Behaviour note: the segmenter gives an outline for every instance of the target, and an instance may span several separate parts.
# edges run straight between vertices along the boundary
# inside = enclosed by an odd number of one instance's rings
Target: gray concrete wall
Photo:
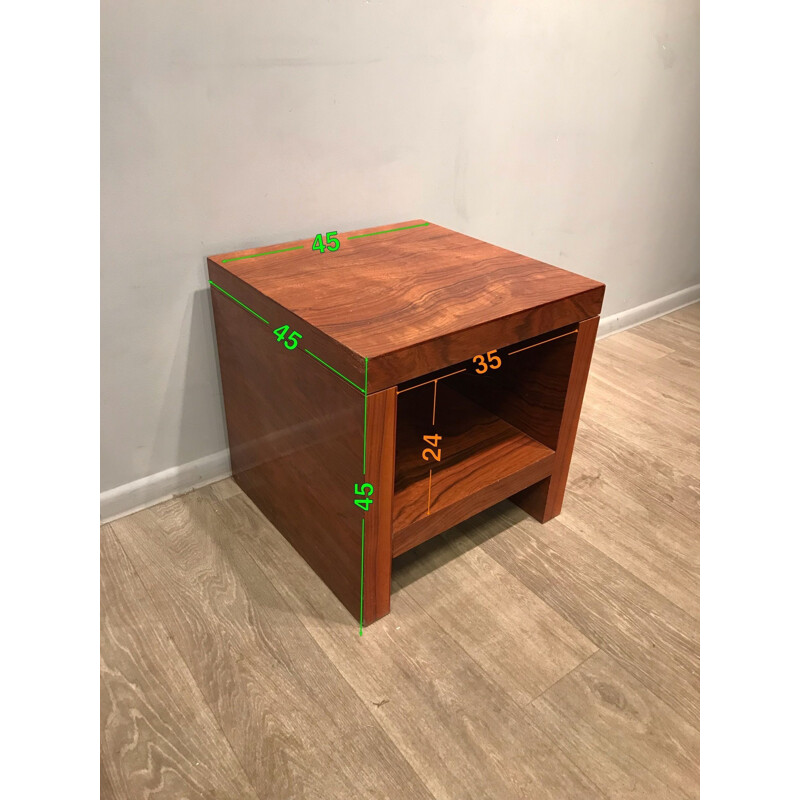
[[[104,2],[102,6],[102,484],[104,491],[220,451],[226,444],[204,258],[212,253],[420,217],[604,281],[608,285],[604,314],[621,312],[699,282],[699,0],[367,1],[172,0],[168,2]]]

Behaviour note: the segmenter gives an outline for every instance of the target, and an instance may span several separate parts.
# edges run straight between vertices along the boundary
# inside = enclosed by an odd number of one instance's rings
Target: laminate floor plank
[[[682,515],[692,523],[699,522],[700,504],[700,487],[698,478],[663,460],[659,454],[648,448],[643,448],[628,439],[623,432],[610,429],[596,420],[590,408],[580,424],[573,457],[569,480],[588,481],[602,472],[613,476],[615,480],[633,485],[637,494],[645,493],[661,504]],[[568,482],[567,497],[570,491]]]
[[[608,405],[614,399],[620,412],[642,419],[656,433],[665,437],[675,437],[680,443],[693,446],[693,453],[698,449],[699,410],[696,401],[689,398],[681,388],[668,392],[664,388],[664,380],[659,381],[660,386],[654,386],[652,381],[635,379],[603,370],[601,363],[592,375],[593,379],[591,389],[587,388],[590,409],[594,410],[595,406]]]
[[[610,357],[627,360],[636,364],[639,368],[652,362],[657,361],[674,352],[673,348],[645,338],[638,334],[639,328],[632,328],[611,335],[600,340],[596,344],[594,356],[605,353]]]
[[[100,800],[123,800],[127,796],[120,794],[114,784],[113,784],[106,768],[105,762],[108,758],[103,751],[101,751],[100,774]]]
[[[638,507],[633,495],[626,496],[615,490],[606,491],[598,483],[609,487],[601,476],[584,489],[578,481],[571,489],[573,496],[569,510],[563,511],[559,522],[654,589],[692,617],[699,618],[699,577],[696,566],[700,554],[681,553],[677,541],[675,517],[644,505]],[[598,494],[605,491],[606,499],[596,499]]]
[[[462,530],[511,573],[576,627],[590,640],[626,665],[630,672],[692,725],[697,726],[699,714],[699,640],[697,621],[555,518],[543,526],[507,501],[461,525]]]
[[[590,373],[584,404],[584,415],[612,430],[624,431],[627,439],[639,449],[657,453],[660,459],[693,477],[699,478],[699,431],[696,417],[666,416],[657,398],[635,397],[630,384],[621,386],[619,380],[604,376],[600,369]]]
[[[401,590],[407,594],[505,690],[520,706],[524,706],[593,653],[598,648],[466,537],[447,532],[396,558],[393,567],[393,583],[394,597]]]
[[[644,480],[630,478],[628,470],[620,470],[591,444],[598,440],[584,438],[586,450],[580,449],[575,455],[567,488],[569,499],[559,517],[559,521],[694,617],[699,616],[699,520],[691,520],[692,509],[677,509],[671,504],[663,502]],[[670,469],[664,465],[657,465],[662,472]],[[608,444],[612,437],[605,437],[602,441]],[[646,461],[643,453],[640,462]]]
[[[642,392],[644,400],[653,399],[662,406],[662,416],[671,417],[673,408],[681,415],[688,415],[695,420],[699,415],[699,325],[699,303],[647,323],[607,337],[597,343],[593,357],[592,374],[613,383],[633,397]]]
[[[162,625],[150,599],[109,526],[104,526],[101,535],[101,789],[102,800],[148,798],[163,800],[210,797],[243,800],[257,796],[170,637]]]
[[[700,300],[683,307],[664,316],[665,318],[674,323],[684,326],[699,336],[700,328]]]
[[[654,344],[630,331],[626,331],[597,342],[592,363],[592,371],[615,381],[636,393],[644,388],[664,404],[663,413],[669,413],[672,405],[682,413],[698,416],[699,392],[699,370],[695,364],[668,348],[659,348],[662,354],[654,359],[649,354]]]
[[[229,477],[208,485],[205,489],[215,500],[224,500],[242,493],[242,490],[232,477]]]
[[[695,361],[699,359],[700,342],[697,325],[687,324],[686,315],[681,316],[679,312],[674,312],[675,316],[667,315],[651,321],[636,328],[638,334],[650,341],[670,348],[685,358]]]
[[[115,530],[146,586],[173,639],[258,794],[266,798],[395,798],[400,785],[406,798],[431,798],[430,794],[352,690],[296,618],[272,583],[264,576],[214,510],[213,490],[200,490],[112,523]]]
[[[475,799],[697,798],[699,681],[698,578],[699,556],[699,303],[597,342],[562,514],[543,526],[506,501],[394,560],[392,613],[358,634],[358,624],[230,478],[111,523],[103,528],[101,796],[106,800],[129,798],[300,798]]]
[[[602,649],[534,701],[529,710],[532,718],[585,773],[591,775],[607,797],[648,800],[699,797],[699,733],[635,679]]]
[[[675,375],[661,368],[667,359],[649,364],[639,370],[635,380],[631,380],[631,370],[624,367],[624,362],[614,361],[610,364],[604,359],[601,348],[594,374],[601,385],[596,391],[607,386],[616,387],[622,404],[635,409],[642,408],[653,411],[652,423],[658,428],[668,428],[675,425],[682,432],[687,429],[694,430],[698,427],[699,419],[698,397],[700,388],[695,380],[691,391],[687,385],[690,381],[678,382]],[[590,405],[593,400],[590,393]]]
[[[405,590],[392,596],[392,614],[372,624],[360,637],[351,617],[290,546],[244,495],[216,505],[226,527],[234,530],[268,578],[279,589],[299,619],[364,702],[370,707],[378,725],[385,730],[436,798],[462,800],[473,798],[598,798],[604,795],[532,724],[511,697],[424,610]]]
[[[664,430],[660,419],[650,423],[651,441],[661,439],[657,446],[642,446],[637,430],[621,424],[611,427],[603,420],[610,404],[619,418],[636,416],[646,404],[669,391],[684,395],[679,405],[664,405],[659,416],[677,421],[692,439],[698,434],[699,374],[694,367],[676,361],[674,350],[637,334],[650,328],[650,323],[599,341],[592,370],[597,381],[588,388],[567,489],[568,500],[558,520],[694,617],[699,616],[699,499],[698,460],[695,448],[687,448],[679,465],[664,458],[663,438],[672,438],[672,432]],[[690,331],[699,312],[689,306],[680,324]],[[598,385],[609,387],[617,383],[621,386],[612,399],[596,391]]]

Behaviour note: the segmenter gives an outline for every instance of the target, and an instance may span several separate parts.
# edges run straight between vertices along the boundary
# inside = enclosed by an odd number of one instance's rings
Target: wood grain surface
[[[446,529],[437,520],[437,515],[451,506],[462,503],[493,484],[504,483],[518,473],[525,471],[524,481],[529,483],[548,475],[554,455],[552,450],[450,388],[446,380],[436,386],[436,422],[432,422],[434,383],[399,394],[398,400],[397,449],[394,508],[394,537],[407,540],[403,530],[416,523],[425,522],[425,530]],[[439,461],[430,452],[426,461],[422,452],[431,449],[423,437],[435,433],[439,436]],[[510,488],[506,494],[500,493],[486,504],[496,502],[514,492]],[[407,548],[399,549],[396,543],[395,555]],[[472,510],[483,510],[484,506]]]
[[[420,219],[411,221],[340,234],[341,249],[322,253],[312,250],[313,238],[217,255],[208,258],[209,277],[270,321],[290,315],[292,324],[334,360],[330,363],[358,384],[361,360],[370,359],[369,391],[376,391],[474,356],[599,314],[604,290],[603,284]]]
[[[464,530],[497,561],[597,645],[629,666],[631,673],[695,727],[699,719],[699,642],[696,620],[670,602],[650,586],[624,570],[618,562],[606,556],[558,520],[534,528],[528,515],[508,505],[498,509],[493,519],[480,525],[471,521],[464,523]]]
[[[393,597],[392,615],[376,621],[360,638],[344,610],[301,560],[297,559],[285,541],[257,511],[249,499],[241,495],[217,506],[226,527],[232,530],[311,635],[373,715],[377,729],[384,730],[435,797],[483,800],[488,797],[522,798],[597,798],[595,786],[543,737],[510,696],[501,689],[446,631],[434,623],[422,607],[402,591]],[[394,797],[405,798],[405,787],[397,785]]]
[[[559,329],[548,334],[523,341],[500,352],[502,363],[499,369],[480,376],[471,370],[453,376],[451,385],[461,393],[552,450],[557,448],[577,337],[577,327],[572,325],[572,330]]]
[[[696,482],[652,453],[644,453],[625,448],[619,436],[590,421],[578,439],[569,482],[569,500],[559,518],[561,522],[694,617],[699,617],[699,554],[696,547],[696,520],[699,515],[699,488]],[[626,465],[618,464],[624,455]]]
[[[524,490],[511,499],[541,522],[548,522],[561,512],[575,440],[599,322],[599,316],[580,322],[572,355],[565,396],[558,402],[563,408],[555,449],[556,453],[550,477],[535,486]]]
[[[598,649],[595,645],[489,556],[458,528],[395,559],[394,574],[395,591],[413,599],[437,625],[444,629],[519,706],[524,707]]]
[[[365,397],[332,372],[297,349],[287,350],[272,334],[271,328],[216,290],[212,297],[233,476],[358,620],[361,612],[361,524],[363,513],[354,504],[354,485],[369,479],[380,493],[378,475],[365,479],[363,461]],[[387,491],[391,491],[391,473],[386,479]]]
[[[531,717],[539,728],[547,732],[569,758],[594,779],[603,794],[608,797],[676,798],[696,798],[700,796],[696,778],[699,771],[699,732],[625,671],[615,659],[600,650],[567,675],[549,691],[535,700],[530,709]]]
[[[344,235],[337,251],[315,252],[311,240],[211,257],[208,265],[233,477],[361,623],[369,624],[390,611],[391,558],[508,496],[524,491],[520,503],[544,521],[560,510],[597,319],[604,289],[599,283],[422,221]],[[444,457],[427,468],[417,455],[427,412],[419,408],[430,391],[435,399],[439,388],[440,429],[428,432],[447,438]],[[506,363],[500,379],[494,372],[476,382],[471,360],[500,350]],[[354,505],[360,491],[374,492],[372,513]],[[444,377],[438,370],[458,363],[463,374]],[[411,378],[434,383],[412,388],[405,384]],[[362,443],[362,472],[358,474],[358,443]]]
[[[698,305],[598,342],[567,490],[572,499],[559,518],[543,526],[506,501],[394,560],[392,612],[358,634],[358,624],[297,552],[230,479],[111,523],[102,529],[101,797],[137,798],[482,798],[697,798],[699,791],[698,487],[697,483]],[[370,458],[380,462],[388,451],[377,444]],[[661,413],[651,413],[661,395]]]
[[[220,515],[209,491],[202,490],[112,523],[113,529],[130,556],[177,649],[203,694],[258,797],[279,798],[355,798],[392,797],[397,785],[414,798],[431,797],[386,734],[376,728],[369,712],[288,608],[285,599],[241,545],[231,522]],[[241,502],[245,495],[238,495],[221,504]],[[290,545],[281,537],[282,545],[299,560]],[[353,623],[347,611],[335,600],[336,607]],[[291,631],[283,630],[291,618]],[[331,597],[323,583],[315,581]]]
[[[368,395],[366,399],[365,462],[364,479],[368,479],[375,488],[369,510],[363,513],[364,529],[363,608],[360,621],[366,626],[390,612],[390,603],[392,562],[392,512],[394,492],[395,454],[396,389],[391,389]]]
[[[101,668],[101,793],[106,800],[116,797],[187,798],[228,797],[254,800],[257,796],[168,632],[163,627],[151,600],[110,527],[105,525],[101,533],[101,627],[102,635]]]

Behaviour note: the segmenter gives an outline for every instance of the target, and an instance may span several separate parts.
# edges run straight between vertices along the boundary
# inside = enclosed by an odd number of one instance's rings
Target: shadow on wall
[[[171,343],[174,354],[162,395],[161,412],[156,429],[156,440],[152,445],[149,475],[177,464],[181,465],[219,455],[228,448],[218,359],[214,331],[210,288],[205,288],[189,294],[178,334]],[[176,419],[176,408],[180,416]],[[202,480],[202,474],[195,482]],[[214,470],[219,473],[219,465]]]

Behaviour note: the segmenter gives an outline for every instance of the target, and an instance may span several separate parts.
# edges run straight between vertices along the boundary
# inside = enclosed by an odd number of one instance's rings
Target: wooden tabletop
[[[494,347],[499,347],[600,313],[604,284],[422,220],[411,221],[337,234],[340,249],[321,253],[313,249],[314,238],[210,256],[209,272],[228,284],[222,287],[235,295],[244,291],[254,303],[254,291],[273,301],[359,358],[369,360],[369,368],[377,383],[370,382],[370,389],[389,385]]]

